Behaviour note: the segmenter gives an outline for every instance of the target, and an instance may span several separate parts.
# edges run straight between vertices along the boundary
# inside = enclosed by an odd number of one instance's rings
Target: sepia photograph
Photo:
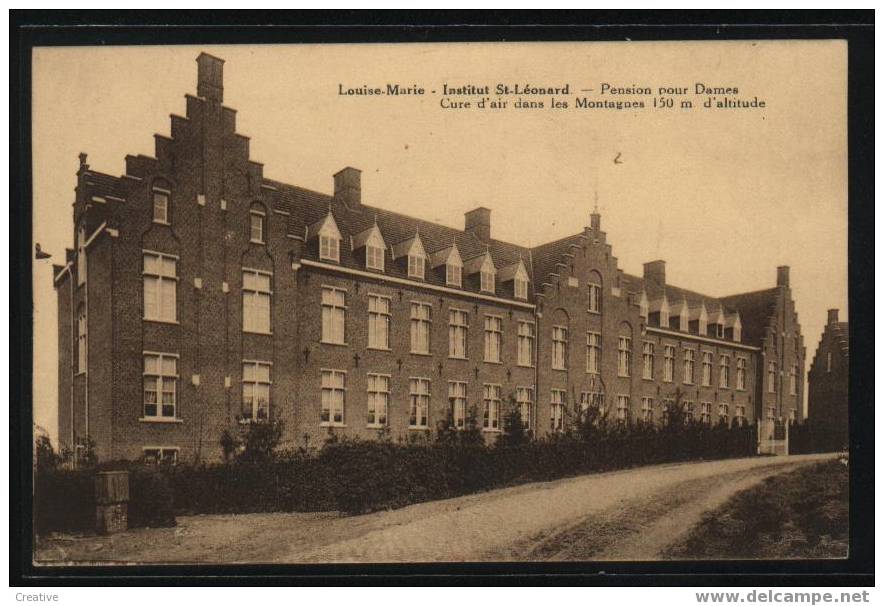
[[[836,39],[744,40],[36,46],[31,53],[33,368],[33,566],[37,569],[150,565],[283,565],[846,560],[851,555],[850,322],[848,287],[848,42]]]

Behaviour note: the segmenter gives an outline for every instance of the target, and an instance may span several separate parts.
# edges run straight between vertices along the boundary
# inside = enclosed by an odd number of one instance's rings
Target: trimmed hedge
[[[215,514],[336,510],[352,514],[405,506],[413,503],[452,497],[526,482],[551,480],[581,474],[668,462],[753,456],[756,444],[754,427],[733,428],[695,424],[671,430],[638,427],[600,432],[581,440],[565,435],[511,446],[487,446],[480,442],[447,439],[418,444],[344,439],[327,443],[316,455],[293,453],[266,461],[193,466],[189,465],[146,467],[130,463],[122,464],[130,469],[130,527],[174,525],[174,514]],[[35,525],[40,533],[49,530],[83,530],[93,526],[93,473],[85,471],[53,471],[38,473]],[[119,463],[102,466],[120,468]]]

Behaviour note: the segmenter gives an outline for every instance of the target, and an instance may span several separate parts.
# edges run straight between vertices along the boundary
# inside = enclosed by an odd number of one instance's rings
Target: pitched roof
[[[533,266],[533,272],[535,286],[536,290],[545,282],[550,274],[558,273],[557,264],[561,262],[563,255],[571,252],[573,246],[579,247],[583,245],[584,235],[580,233],[538,246],[531,249],[531,262]],[[533,273],[529,268],[529,276]]]
[[[774,310],[778,288],[774,288],[722,297],[721,301],[725,306],[739,311],[741,317],[743,342],[759,345],[764,338],[769,319]]]
[[[121,178],[91,170],[88,170],[85,174],[85,182],[87,189],[87,194],[89,197],[96,196],[105,197],[110,196],[118,198],[124,198],[125,196]]]

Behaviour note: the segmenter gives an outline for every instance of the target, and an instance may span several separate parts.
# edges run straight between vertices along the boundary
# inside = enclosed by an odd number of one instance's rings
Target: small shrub
[[[130,470],[129,482],[130,498],[128,507],[129,527],[169,527],[176,526],[175,509],[175,501],[171,483],[168,477],[168,470],[163,468],[144,468]]]

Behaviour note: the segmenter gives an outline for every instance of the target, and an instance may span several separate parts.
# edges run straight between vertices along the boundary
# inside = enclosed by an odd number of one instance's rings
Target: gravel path
[[[37,551],[38,563],[194,563],[382,562],[619,559],[656,559],[659,553],[689,530],[704,512],[719,506],[733,494],[767,477],[835,455],[807,455],[803,456],[754,458],[654,466],[530,484],[354,517],[332,513],[310,514],[290,513],[178,517],[177,528],[132,530],[107,537],[56,536],[40,540]]]

